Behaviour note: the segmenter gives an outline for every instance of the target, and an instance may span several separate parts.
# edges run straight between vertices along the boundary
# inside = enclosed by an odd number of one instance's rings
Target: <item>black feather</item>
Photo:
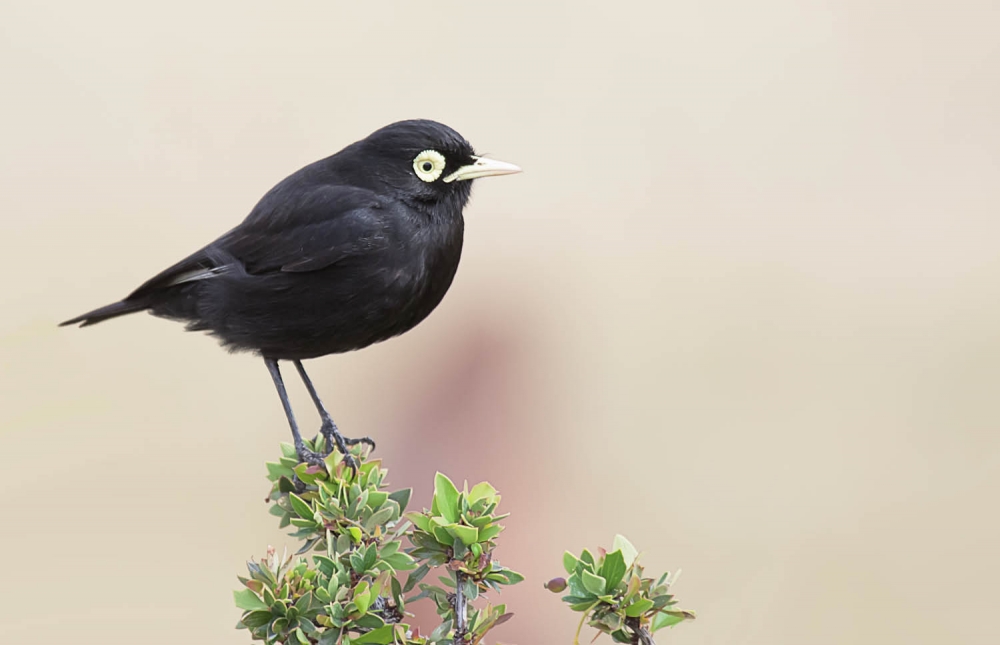
[[[61,323],[88,325],[121,315],[146,310],[157,316],[185,321],[189,330],[207,330],[233,351],[251,351],[273,359],[301,359],[358,349],[407,331],[424,319],[439,303],[452,283],[461,255],[464,225],[462,211],[471,193],[471,181],[425,182],[418,178],[411,167],[416,156],[429,148],[444,154],[447,164],[442,177],[475,160],[472,146],[448,126],[430,121],[407,121],[389,125],[336,154],[305,167],[280,182],[261,199],[242,223],[201,249],[142,284],[123,300]]]

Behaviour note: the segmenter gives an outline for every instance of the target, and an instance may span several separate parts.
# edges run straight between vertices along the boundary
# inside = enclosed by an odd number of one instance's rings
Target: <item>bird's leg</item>
[[[297,455],[300,461],[319,466],[324,466],[324,456],[317,453],[307,448],[301,436],[290,404],[277,361],[273,359],[265,358],[265,362],[273,380],[290,426]]]
[[[375,443],[369,436],[353,439],[343,437],[320,399],[316,390],[311,380],[305,371],[301,361],[295,359],[294,363],[313,401],[322,420],[321,432],[328,442],[335,445],[345,457],[345,461],[352,467],[356,467],[353,457],[347,453],[347,447],[361,443],[368,444],[374,451]]]

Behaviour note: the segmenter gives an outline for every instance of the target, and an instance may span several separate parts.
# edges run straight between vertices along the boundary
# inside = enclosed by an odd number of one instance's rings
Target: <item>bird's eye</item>
[[[414,170],[419,179],[425,182],[432,182],[438,179],[444,170],[446,165],[446,160],[442,154],[434,150],[425,150],[418,155],[414,160],[413,165]]]

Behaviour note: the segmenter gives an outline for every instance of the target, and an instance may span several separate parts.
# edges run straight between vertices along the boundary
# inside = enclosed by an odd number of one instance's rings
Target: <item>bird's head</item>
[[[353,146],[359,159],[363,159],[368,178],[399,192],[400,196],[427,203],[448,202],[464,206],[471,192],[471,180],[479,178],[520,172],[520,168],[512,164],[476,155],[470,143],[456,131],[438,122],[427,120],[408,120],[394,123],[379,129]]]

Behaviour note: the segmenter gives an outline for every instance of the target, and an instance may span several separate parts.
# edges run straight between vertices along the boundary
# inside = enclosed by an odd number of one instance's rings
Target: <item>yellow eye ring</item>
[[[413,162],[413,168],[415,173],[422,181],[430,183],[438,179],[444,171],[446,164],[446,159],[442,154],[434,150],[425,150],[416,157]]]

